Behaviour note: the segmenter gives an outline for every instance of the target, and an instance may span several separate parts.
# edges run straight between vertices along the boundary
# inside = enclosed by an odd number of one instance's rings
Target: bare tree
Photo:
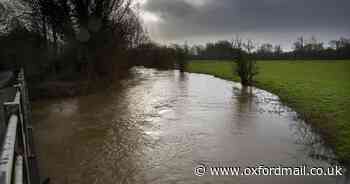
[[[241,38],[237,35],[236,35],[235,39],[233,39],[232,43],[232,47],[235,49],[242,49],[243,45],[243,42]]]
[[[274,54],[276,57],[280,56],[283,52],[283,51],[280,45],[276,45],[274,48]]]
[[[263,57],[268,57],[272,55],[273,53],[273,48],[272,44],[266,43],[264,44],[263,44],[258,48],[257,53],[258,54]]]
[[[251,54],[254,48],[255,49],[256,48],[254,44],[253,40],[249,39],[244,43],[243,42],[243,46],[248,53],[249,54]]]
[[[236,43],[236,47],[238,50],[238,55],[237,53],[235,72],[240,78],[241,79],[241,83],[243,86],[252,85],[254,81],[254,76],[258,75],[258,69],[255,61],[252,56],[252,52],[255,47],[254,44],[255,43],[251,40],[247,40],[247,42],[242,42],[242,39],[236,37],[234,43]],[[244,47],[246,51],[244,51],[242,47]]]

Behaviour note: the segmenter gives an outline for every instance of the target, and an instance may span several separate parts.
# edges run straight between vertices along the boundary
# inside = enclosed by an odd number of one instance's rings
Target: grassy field
[[[271,92],[277,95],[287,104],[302,115],[306,120],[314,125],[324,136],[328,143],[334,147],[339,158],[343,161],[349,163],[350,159],[350,61],[259,61],[258,64],[260,73],[256,78],[256,86]],[[233,63],[228,61],[191,61],[187,69],[189,72],[210,74],[222,78],[230,80],[239,81],[239,78],[231,71],[235,67]]]

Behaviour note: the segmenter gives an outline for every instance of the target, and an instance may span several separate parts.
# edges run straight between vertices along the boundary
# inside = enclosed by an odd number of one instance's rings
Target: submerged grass
[[[294,109],[316,128],[319,130],[329,144],[334,147],[336,153],[340,160],[349,164],[350,160],[350,61],[343,60],[341,61],[318,61],[258,61],[259,74],[256,78],[256,86],[271,92],[279,96],[283,102],[287,104]],[[235,66],[232,61],[191,61],[187,69],[189,72],[209,74],[228,80],[239,81],[238,76],[234,75],[232,71]]]

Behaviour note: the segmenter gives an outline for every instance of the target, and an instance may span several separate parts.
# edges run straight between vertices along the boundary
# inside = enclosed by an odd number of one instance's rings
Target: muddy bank
[[[30,82],[29,86],[30,94],[32,100],[38,100],[42,99],[57,98],[72,97],[92,94],[110,88],[112,84],[120,83],[120,81],[126,78],[131,74],[127,69],[125,72],[117,74],[112,77],[100,77],[89,80],[85,79],[71,80],[49,80],[41,82],[37,81],[33,82]]]

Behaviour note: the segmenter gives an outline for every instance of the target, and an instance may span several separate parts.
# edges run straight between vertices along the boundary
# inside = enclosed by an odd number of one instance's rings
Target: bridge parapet
[[[7,87],[7,99],[2,99],[3,104],[0,116],[2,116],[1,120],[5,120],[1,124],[0,129],[2,137],[0,155],[0,184],[18,184],[22,183],[31,184],[39,184],[40,180],[35,151],[33,137],[33,130],[31,122],[31,110],[28,92],[23,69],[17,74],[17,78],[13,82],[11,87]],[[7,101],[9,97],[11,100]]]

